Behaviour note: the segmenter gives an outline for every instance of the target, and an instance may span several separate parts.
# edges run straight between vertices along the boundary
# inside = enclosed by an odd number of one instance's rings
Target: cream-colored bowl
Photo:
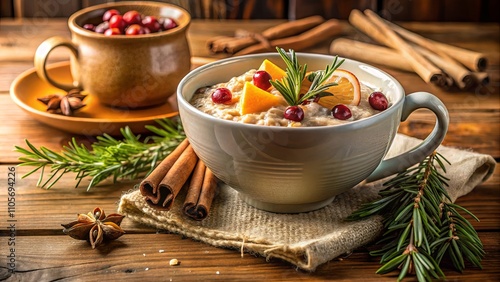
[[[187,136],[195,151],[217,177],[239,192],[241,197],[248,203],[258,208],[273,212],[294,213],[314,210],[329,204],[335,196],[351,188],[364,180],[371,181],[397,173],[424,159],[428,155],[441,143],[447,131],[448,123],[448,113],[442,102],[431,94],[423,92],[414,93],[407,96],[399,82],[386,73],[370,65],[346,59],[341,68],[351,71],[364,83],[381,90],[387,95],[392,104],[387,110],[367,118],[342,125],[298,128],[274,127],[246,124],[215,118],[194,108],[189,102],[195,91],[201,87],[228,81],[231,77],[238,76],[251,69],[257,68],[266,57],[276,62],[282,62],[276,53],[265,53],[231,58],[211,63],[191,71],[178,85],[177,96],[180,116]],[[426,108],[435,113],[437,120],[434,130],[417,148],[389,160],[383,159],[397,132],[400,121],[405,120],[416,108]],[[309,70],[322,69],[335,58],[327,55],[298,53],[298,59],[301,64],[307,64]]]

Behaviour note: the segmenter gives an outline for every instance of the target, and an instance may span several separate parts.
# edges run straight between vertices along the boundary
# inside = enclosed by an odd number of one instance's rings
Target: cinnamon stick
[[[472,76],[473,76],[476,82],[477,83],[481,85],[485,85],[489,84],[490,80],[489,78],[489,74],[486,72],[472,72]]]
[[[270,51],[274,51],[274,49],[269,47],[280,47],[284,49],[294,49],[295,51],[299,51],[315,45],[327,39],[339,34],[343,31],[342,27],[339,21],[335,19],[331,19],[321,24],[298,35],[280,39],[273,40],[269,42],[269,45],[265,44],[256,44],[241,50],[235,54],[235,56]]]
[[[392,29],[400,35],[408,40],[423,46],[429,46],[425,47],[432,50],[440,55],[446,54],[446,57],[450,57],[459,62],[471,70],[476,71],[482,71],[486,69],[487,65],[487,59],[484,53],[477,52],[473,51],[443,43],[439,42],[426,38],[424,38],[417,34],[392,23],[388,23]]]
[[[172,166],[160,183],[158,189],[158,194],[163,194],[161,198],[163,200],[157,204],[160,204],[155,206],[156,208],[162,210],[169,210],[172,206],[175,199],[181,189],[185,184],[192,172],[198,160],[198,158],[191,145],[189,145],[182,153],[176,161]]]
[[[140,183],[139,189],[148,204],[153,207],[160,210],[169,210],[171,207],[175,198],[189,177],[198,159],[198,158],[186,138],[174,151],[170,153],[150,175]]]
[[[233,54],[245,48],[258,43],[266,43],[262,41],[268,41],[291,36],[301,33],[318,25],[324,22],[324,18],[320,16],[311,16],[299,20],[289,21],[267,29],[260,34],[247,33],[247,35],[243,37],[218,36],[211,39],[207,42],[208,48],[214,53],[225,52],[223,53]],[[241,31],[237,32],[241,34]]]
[[[160,183],[167,173],[172,167],[173,165],[181,155],[186,148],[188,147],[189,143],[187,139],[185,139],[154,169],[152,173],[143,180],[140,184],[139,188],[141,193],[149,204],[155,206],[164,201],[164,196],[158,188]]]
[[[424,81],[433,83],[442,86],[446,84],[441,70],[430,62],[413,48],[393,31],[385,22],[385,21],[374,12],[368,9],[364,11],[367,18],[366,24],[371,24],[375,25],[386,38],[385,43],[389,46],[399,51],[408,61],[412,66],[414,70]]]
[[[198,162],[193,173],[183,207],[184,214],[189,217],[196,220],[203,220],[208,216],[213,199],[214,199],[217,185],[216,179],[212,172],[207,168],[201,160],[198,160]]]
[[[333,40],[330,46],[330,53],[333,54],[365,62],[378,64],[399,70],[408,71],[413,71],[412,67],[400,53],[393,49],[381,46],[343,38]],[[415,49],[444,71],[443,75],[446,81],[446,86],[450,86],[455,82],[459,88],[468,88],[476,82],[482,84],[487,83],[488,79],[487,73],[477,73],[477,79],[475,74],[467,70],[465,71],[461,68],[455,68],[455,64],[450,64],[435,54],[421,47],[415,46]]]
[[[385,66],[404,71],[413,72],[413,68],[400,53],[390,48],[349,39],[345,38],[340,38],[333,41],[330,45],[330,53],[334,55],[339,55],[339,56],[361,61]]]
[[[460,65],[452,61],[446,57],[439,56],[436,54],[424,48],[417,46],[413,46],[417,51],[441,69],[450,76],[460,89],[464,89],[470,87],[475,81],[475,80],[470,71],[466,69]]]

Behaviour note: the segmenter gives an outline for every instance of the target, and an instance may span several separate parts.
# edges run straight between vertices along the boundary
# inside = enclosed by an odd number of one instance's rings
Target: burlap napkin
[[[118,212],[133,220],[153,227],[182,235],[218,247],[232,248],[260,255],[267,258],[276,257],[289,262],[304,270],[313,271],[320,265],[375,240],[382,229],[381,217],[376,216],[357,222],[348,222],[343,220],[363,203],[375,199],[383,181],[372,183],[358,186],[349,191],[337,196],[331,204],[322,209],[312,212],[296,214],[279,214],[262,211],[248,205],[239,198],[237,192],[225,185],[220,186],[220,192],[214,201],[209,217],[200,222],[189,219],[182,214],[183,195],[177,198],[172,209],[167,212],[156,211],[147,205],[138,190],[123,195],[119,204]],[[489,178],[493,172],[496,162],[491,156],[441,146],[438,151],[452,163],[447,169],[447,177],[451,179],[449,183],[449,193],[453,200],[468,193],[477,185]],[[388,157],[404,152],[418,144],[421,140],[398,134],[389,152]]]

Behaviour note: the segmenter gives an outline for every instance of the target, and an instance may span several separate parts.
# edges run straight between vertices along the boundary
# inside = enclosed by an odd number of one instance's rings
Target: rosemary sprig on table
[[[437,165],[444,172],[446,159],[437,153],[433,153],[417,166],[399,174],[385,184],[385,188],[379,192],[381,198],[370,203],[365,204],[348,218],[354,220],[377,214],[383,216],[384,230],[383,239],[379,242],[383,247],[370,253],[374,256],[381,256],[382,267],[377,270],[377,274],[385,274],[400,269],[398,281],[402,280],[409,273],[415,273],[419,281],[428,281],[445,277],[439,265],[445,256],[450,259],[455,269],[461,272],[465,269],[465,260],[480,268],[484,252],[482,243],[473,227],[458,211],[463,211],[476,220],[478,220],[472,213],[456,204],[452,203],[446,189],[448,179],[438,171]]]
[[[149,174],[156,166],[156,164],[166,157],[185,137],[181,123],[170,119],[156,120],[160,127],[146,125],[148,130],[155,134],[141,141],[140,136],[136,136],[128,127],[120,129],[123,139],[118,140],[111,136],[106,134],[97,137],[97,141],[92,144],[91,149],[77,143],[75,138],[66,146],[64,146],[61,153],[57,153],[45,147],[37,148],[26,139],[27,149],[15,145],[15,151],[22,153],[19,166],[35,166],[36,168],[24,175],[23,179],[41,169],[41,171],[37,185],[49,190],[64,175],[70,172],[75,173],[77,182],[75,186],[76,188],[85,177],[92,177],[87,189],[88,190],[109,177],[113,177],[113,181],[120,179],[135,179],[140,176]],[[44,179],[46,166],[50,168],[47,179]]]
[[[307,100],[317,95],[321,96],[324,95],[332,95],[329,93],[325,92],[329,87],[337,85],[337,83],[324,83],[344,61],[343,59],[339,61],[337,56],[330,65],[325,66],[325,70],[315,71],[309,78],[312,82],[308,90],[305,94],[301,93],[302,82],[303,82],[307,72],[307,64],[300,65],[294,50],[290,49],[288,54],[284,49],[277,47],[277,50],[286,65],[286,76],[281,80],[270,81],[272,86],[280,92],[290,106],[298,105]]]

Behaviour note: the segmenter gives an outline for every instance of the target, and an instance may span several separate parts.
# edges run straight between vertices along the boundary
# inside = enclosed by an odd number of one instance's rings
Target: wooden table
[[[14,145],[23,145],[26,138],[37,146],[45,146],[57,151],[71,139],[70,134],[46,126],[34,120],[13,103],[9,96],[9,87],[14,78],[24,71],[33,67],[32,58],[36,47],[45,39],[54,35],[69,36],[64,20],[37,20],[11,21],[1,19],[0,24],[0,182],[1,231],[0,246],[0,278],[9,281],[100,281],[125,279],[166,281],[193,280],[207,281],[214,280],[284,280],[288,281],[305,280],[319,281],[332,280],[395,281],[395,275],[381,276],[374,274],[379,265],[378,258],[371,258],[365,249],[359,249],[346,258],[336,259],[319,267],[315,273],[304,272],[283,261],[258,257],[247,254],[242,257],[238,251],[217,248],[173,234],[165,234],[125,219],[122,226],[128,232],[114,244],[95,250],[88,247],[86,242],[74,240],[63,234],[61,224],[72,221],[78,213],[86,213],[99,205],[108,213],[114,212],[121,194],[131,188],[136,182],[106,183],[87,192],[84,188],[74,189],[74,181],[71,175],[64,177],[60,183],[50,190],[44,190],[36,187],[37,176],[20,179],[29,168],[16,167],[18,155],[13,150]],[[491,155],[498,161],[500,157],[499,24],[440,23],[436,24],[406,23],[405,26],[433,39],[487,53],[490,61],[489,72],[492,81],[489,87],[466,92],[443,90],[426,84],[415,74],[385,69],[400,81],[408,93],[420,90],[433,92],[447,105],[451,118],[449,132],[444,141],[444,145],[468,149]],[[486,255],[483,261],[484,270],[469,268],[462,274],[445,268],[446,278],[456,281],[498,281],[500,277],[500,167],[496,167],[493,178],[457,201],[480,218],[481,222],[473,222],[484,244]],[[244,22],[194,21],[188,34],[194,56],[205,57],[212,56],[205,47],[206,40],[212,36],[224,34],[231,35],[235,27],[256,31],[275,25],[277,21],[250,21]],[[8,204],[7,189],[9,168],[16,171],[15,229],[15,275],[8,272],[7,257],[13,253],[9,251],[10,223],[7,214]],[[418,111],[400,126],[400,132],[423,139],[433,127],[434,119],[430,113]],[[327,53],[329,41],[306,51]],[[51,61],[67,60],[67,53],[54,51]],[[172,267],[167,264],[172,257],[181,260],[180,266]],[[348,33],[355,32],[348,27]]]

